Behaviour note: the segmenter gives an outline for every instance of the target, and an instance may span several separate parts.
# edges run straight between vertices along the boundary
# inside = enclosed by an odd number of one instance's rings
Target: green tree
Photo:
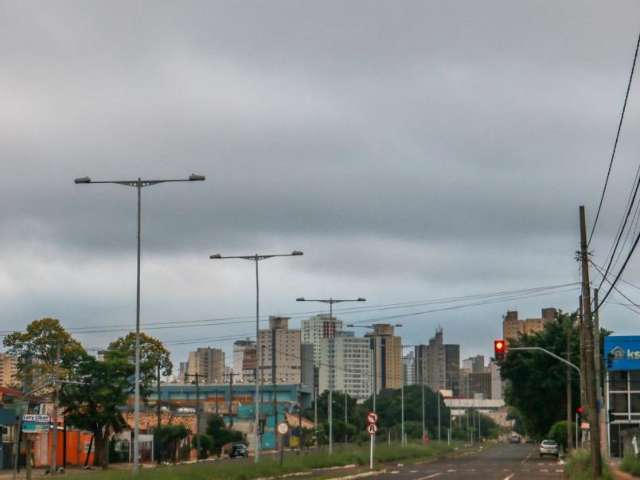
[[[528,435],[538,438],[545,436],[553,424],[565,418],[566,414],[566,365],[543,352],[509,351],[501,364],[501,376],[507,383],[505,390],[505,399],[507,404],[513,407],[519,412],[524,428]],[[561,312],[556,322],[548,323],[542,331],[520,337],[509,342],[509,347],[535,346],[544,348],[564,358],[566,354],[566,329],[571,329],[571,362],[579,366],[579,333],[575,325],[575,315],[568,315]],[[578,376],[572,372],[572,412],[579,405],[580,397]]]
[[[555,440],[563,449],[567,449],[567,424],[566,420],[562,420],[557,422],[553,424],[548,433],[547,438]]]
[[[31,379],[37,383],[50,381],[52,375],[56,374],[60,376],[72,376],[77,366],[86,356],[86,352],[80,343],[71,337],[58,320],[53,318],[44,318],[30,323],[23,332],[15,331],[4,338],[3,343],[8,353],[17,358],[17,379],[22,381]],[[58,349],[60,350],[60,366],[56,368]]]
[[[140,360],[141,398],[147,398],[153,389],[153,385],[157,378],[157,369],[159,365],[161,375],[167,376],[171,374],[173,366],[170,357],[170,353],[161,341],[144,333],[140,332]],[[108,351],[119,351],[133,362],[135,356],[135,342],[136,334],[131,332],[124,337],[121,337],[109,344]]]
[[[240,432],[226,427],[223,418],[218,415],[213,415],[208,420],[206,432],[213,440],[211,451],[219,456],[221,453],[222,448],[225,444],[233,442],[239,442],[244,440],[244,435]]]
[[[183,425],[162,425],[154,429],[154,442],[156,442],[157,448],[157,453],[161,461],[168,461],[174,463],[176,463],[181,455],[182,448],[180,448],[183,440],[189,435],[189,430]]]
[[[91,431],[94,436],[95,447],[94,466],[108,467],[108,444],[111,434],[122,431],[127,426],[121,412],[120,408],[127,403],[130,389],[130,379],[133,374],[133,367],[126,356],[119,352],[110,352],[102,362],[90,356],[85,356],[78,366],[77,371],[78,378],[82,379],[82,384],[68,384],[61,390],[61,404],[65,410],[66,422],[73,426]]]
[[[199,435],[195,434],[192,439],[192,448],[197,449],[198,447],[198,436],[200,441],[200,449],[198,452],[198,459],[205,459],[209,457],[213,450],[214,444],[213,440],[211,436],[206,434],[201,434]]]

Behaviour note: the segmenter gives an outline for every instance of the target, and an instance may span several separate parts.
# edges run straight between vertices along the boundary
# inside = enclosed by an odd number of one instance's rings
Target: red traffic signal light
[[[495,340],[494,343],[494,355],[496,360],[503,360],[505,356],[506,352],[506,343],[504,340],[500,339],[501,340]]]
[[[582,415],[584,412],[584,407],[580,406],[576,408],[576,412],[577,414]]]

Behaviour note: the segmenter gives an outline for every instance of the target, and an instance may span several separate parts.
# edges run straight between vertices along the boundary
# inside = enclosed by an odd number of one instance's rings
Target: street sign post
[[[377,413],[373,412],[369,412],[367,416],[367,420],[368,424],[366,429],[370,436],[370,469],[373,469],[373,457],[374,451],[375,435],[378,429],[377,425],[378,417]]]
[[[282,422],[278,424],[277,429],[279,434],[282,435],[286,435],[288,432],[289,428],[287,423],[286,422]]]

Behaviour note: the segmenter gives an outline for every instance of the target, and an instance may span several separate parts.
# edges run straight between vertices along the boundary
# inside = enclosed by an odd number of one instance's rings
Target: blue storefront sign
[[[603,360],[608,371],[621,371],[640,370],[640,336],[606,336],[604,339],[604,356]]]

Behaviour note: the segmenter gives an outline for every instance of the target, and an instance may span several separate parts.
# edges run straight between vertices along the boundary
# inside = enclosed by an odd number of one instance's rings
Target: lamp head
[[[192,174],[189,177],[189,181],[203,181],[205,180],[205,176],[202,175]]]
[[[364,302],[367,300],[364,298],[360,297],[356,299],[358,300],[356,301],[360,302]]]
[[[295,299],[297,300],[295,301],[301,302],[305,301],[305,298],[303,297],[299,297]]]
[[[221,254],[217,253],[218,254],[213,254],[208,258],[213,259],[220,259],[222,258]]]
[[[76,178],[74,181],[75,184],[87,184],[91,183],[91,181],[90,177],[86,176],[84,177]]]
[[[293,256],[301,256],[305,254],[303,252],[298,250],[294,250],[291,254]]]

